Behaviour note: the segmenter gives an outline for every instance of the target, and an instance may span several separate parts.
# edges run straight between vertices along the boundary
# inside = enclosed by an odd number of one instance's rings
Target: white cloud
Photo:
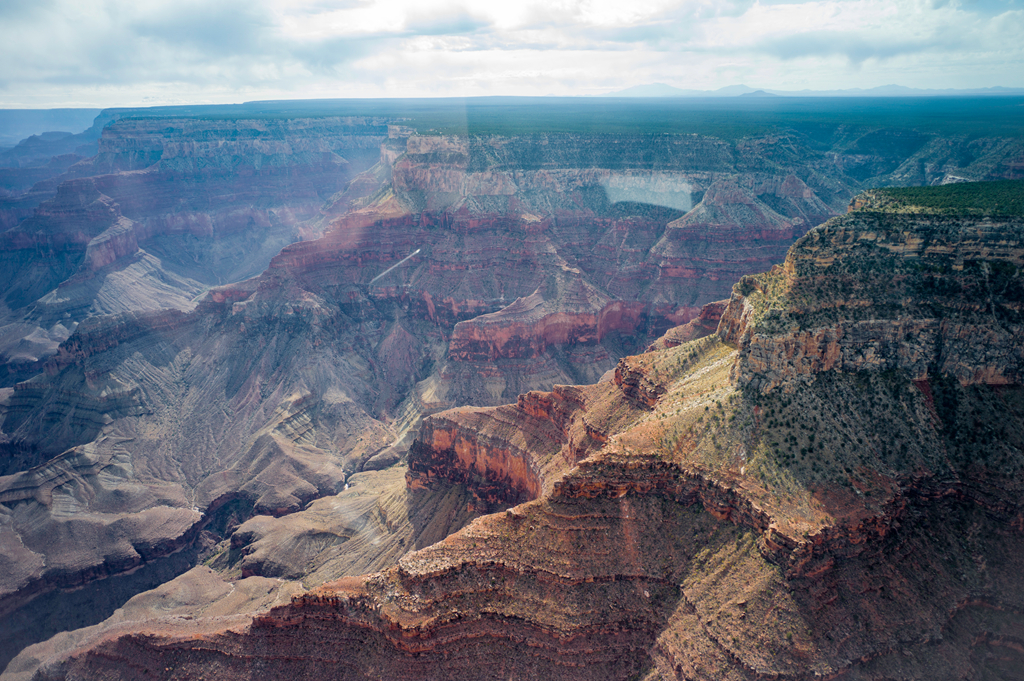
[[[320,96],[407,96],[499,94],[591,94],[647,82],[666,82],[680,87],[713,89],[738,82],[769,88],[809,88],[870,87],[894,82],[919,87],[1024,86],[1024,9],[1017,9],[1020,0],[814,0],[810,2],[663,0],[632,4],[614,0],[555,0],[499,3],[448,0],[210,0],[16,0],[0,7],[0,106],[122,105]]]

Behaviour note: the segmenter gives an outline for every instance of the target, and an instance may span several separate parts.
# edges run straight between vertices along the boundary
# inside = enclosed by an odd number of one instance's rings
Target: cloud
[[[163,4],[132,17],[127,23],[126,28],[134,36],[165,44],[179,50],[195,50],[211,56],[250,54],[275,41],[275,19],[261,5],[242,0],[214,3],[192,0]]]
[[[933,35],[918,39],[883,38],[830,31],[813,33],[802,33],[764,41],[756,47],[757,50],[785,60],[818,56],[842,56],[854,64],[860,64],[869,59],[888,59],[896,56],[937,50],[946,51],[958,50],[966,46],[970,41],[968,37],[954,32],[945,32],[941,35]]]
[[[340,68],[356,60],[368,57],[389,48],[397,49],[398,38],[388,35],[368,35],[362,36],[330,38],[291,45],[286,50],[288,57],[314,73],[339,74]]]
[[[432,12],[414,11],[406,19],[405,30],[408,34],[432,36],[441,35],[459,35],[477,32],[490,26],[490,21],[474,16],[461,7],[454,7]]]
[[[529,0],[497,4],[478,0],[179,0],[16,0],[0,4],[0,106],[80,103],[134,104],[147,97],[162,101],[196,101],[346,95],[594,94],[642,83],[663,82],[682,88],[714,89],[741,81],[764,89],[868,87],[894,82],[915,87],[1024,86],[1024,0],[658,0],[632,4],[614,0]]]

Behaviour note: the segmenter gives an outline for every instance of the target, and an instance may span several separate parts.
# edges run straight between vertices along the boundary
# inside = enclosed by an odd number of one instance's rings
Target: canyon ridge
[[[223,111],[109,110],[97,117],[94,154],[18,169],[0,203],[3,268],[0,499],[0,638],[6,679],[263,677],[458,678],[1010,678],[1020,659],[1021,403],[1021,208],[1024,136],[1004,125],[991,135],[981,123],[908,123],[825,108],[811,116],[776,103],[736,103],[736,111],[598,109],[561,103],[510,112],[485,102],[453,110],[364,104],[244,105]]]

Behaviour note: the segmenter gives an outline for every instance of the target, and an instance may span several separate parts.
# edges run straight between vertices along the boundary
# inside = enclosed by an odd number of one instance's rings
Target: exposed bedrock
[[[223,238],[241,232],[250,232],[250,251],[257,240],[253,227],[268,233],[279,232],[277,248],[295,238],[296,223],[317,214],[321,205],[360,173],[378,161],[383,127],[364,120],[300,119],[267,122],[238,120],[211,121],[134,119],[115,122],[104,129],[99,156],[75,167],[75,174],[83,179],[68,179],[57,188],[57,197],[37,208],[37,219],[47,221],[48,227],[30,222],[17,230],[25,240],[62,238],[73,241],[83,230],[75,227],[89,217],[76,215],[98,199],[117,206],[118,212],[139,224],[138,242],[174,234]],[[222,282],[229,272],[206,272],[205,281]],[[171,244],[152,243],[155,252]],[[247,274],[257,274],[265,263]]]
[[[350,679],[368,675],[383,678],[431,678],[440,674],[462,678],[490,678],[516,676],[594,679],[627,677],[645,666],[647,648],[672,611],[666,604],[677,598],[677,577],[661,565],[681,563],[682,541],[656,550],[657,535],[684,536],[696,514],[678,513],[660,503],[632,500],[596,505],[584,512],[572,506],[544,505],[519,516],[494,516],[470,525],[461,535],[402,559],[397,567],[379,575],[331,583],[255,620],[245,633],[209,636],[192,644],[153,647],[158,640],[123,639],[46,672],[62,674],[100,664],[126,677],[147,673],[161,659],[161,676],[172,666],[180,673],[194,673],[201,663],[211,673],[246,676],[254,671],[239,658],[247,658],[273,676],[305,674],[293,665],[299,659],[314,661],[306,669]],[[456,554],[467,560],[458,572],[450,571],[445,564]],[[540,534],[549,547],[542,552],[528,537]],[[565,561],[582,553],[587,564],[573,567]],[[485,613],[477,612],[482,603],[490,603]],[[378,599],[387,591],[388,606]]]
[[[703,306],[698,315],[686,323],[671,328],[648,348],[647,351],[667,349],[695,340],[705,337],[717,331],[722,316],[728,305],[728,300],[711,302]]]
[[[626,494],[615,499],[537,501],[478,521],[439,544],[401,558],[397,567],[381,573],[329,583],[247,622],[166,617],[115,628],[47,663],[35,678],[179,678],[208,674],[223,678],[320,678],[326,673],[339,678],[508,678],[626,679],[641,673],[664,679],[808,679],[841,675],[869,679],[915,674],[938,677],[1018,660],[1012,649],[999,646],[1021,634],[1020,558],[1012,548],[1015,542],[968,506],[946,504],[917,512],[910,527],[818,576],[786,580],[760,550],[756,534],[718,521],[713,514],[655,497]],[[971,545],[993,559],[984,567],[957,557],[959,543],[940,529],[949,518],[976,526]]]
[[[490,408],[461,407],[426,418],[410,451],[407,479],[412,489],[428,487],[436,480],[447,480],[465,485],[478,499],[483,508],[506,506],[537,498],[550,490],[554,480],[585,453],[593,441],[578,407],[586,403],[587,394],[571,386],[556,386],[551,393],[532,392],[520,396],[516,404]]]
[[[429,487],[435,479],[463,483],[488,508],[498,508],[551,494],[564,472],[585,459],[608,441],[609,435],[651,409],[665,389],[634,357],[620,359],[612,378],[589,386],[555,385],[551,392],[533,391],[520,395],[515,404],[486,408],[461,407],[426,417],[410,450],[408,481],[412,488]],[[712,330],[691,330],[695,338],[706,337]],[[706,315],[712,315],[721,304],[706,305]]]
[[[131,233],[132,223],[122,215],[116,202],[100,192],[91,178],[62,184],[56,196],[36,209],[34,216],[2,235],[4,265],[1,283],[5,292],[4,304],[13,310],[28,305],[77,272],[87,258],[86,253],[93,241],[99,239],[107,244],[94,246],[92,261],[98,262],[111,257],[102,252],[123,251],[126,256],[131,251],[124,239],[110,239],[116,233]]]
[[[655,300],[673,300],[698,305],[727,296],[733,282],[746,272],[766,270],[781,260],[792,241],[832,213],[797,177],[784,178],[773,178],[768,187],[756,187],[756,178],[744,177],[717,180],[707,188],[700,203],[685,215],[668,224],[661,239],[650,249],[649,260],[656,265],[647,294]],[[779,212],[762,201],[768,194],[756,195],[757,189],[769,189],[789,197],[781,188],[790,186],[800,199],[774,203]]]
[[[362,264],[381,260],[380,273],[406,253],[415,255],[407,265],[383,276],[370,291],[372,296],[404,295],[434,320],[454,323],[447,354],[434,379],[420,388],[418,398],[428,409],[462,403],[499,404],[526,390],[549,388],[553,383],[594,381],[618,359],[669,329],[694,317],[705,302],[723,297],[741,273],[765,269],[779,260],[794,237],[832,212],[800,178],[755,172],[726,177],[687,156],[669,157],[654,171],[633,167],[628,150],[617,147],[621,160],[604,168],[559,168],[564,159],[586,151],[583,137],[549,136],[534,155],[504,138],[425,138],[409,137],[406,155],[397,160],[393,173],[394,202],[378,204],[377,224],[394,229],[406,221],[405,249],[381,250],[373,238],[372,249],[359,245],[373,214],[352,215],[325,239],[326,253],[311,243],[292,246],[274,261],[275,268],[305,267],[332,279],[329,269],[340,259]],[[418,224],[400,216],[411,209]],[[781,214],[762,201],[770,198]],[[353,251],[332,256],[338,247]],[[704,197],[694,208],[691,198]],[[576,357],[584,349],[591,357]]]
[[[461,362],[493,362],[497,360],[521,360],[541,357],[549,348],[566,345],[576,348],[598,345],[611,334],[632,335],[638,333],[645,336],[653,330],[687,321],[697,310],[669,305],[653,306],[641,301],[612,300],[584,278],[579,270],[564,266],[549,275],[549,281],[532,293],[495,312],[455,324],[449,345],[448,359]]]
[[[2,582],[8,597],[38,582],[31,594],[61,586],[46,575],[61,568],[75,584],[135,567],[135,563],[118,559],[132,547],[146,545],[151,535],[177,537],[224,499],[245,498],[252,513],[278,515],[296,512],[315,499],[341,490],[352,471],[396,439],[392,429],[369,415],[378,394],[368,361],[374,352],[342,318],[306,309],[278,315],[251,305],[234,314],[230,308],[203,316],[173,312],[88,319],[47,364],[51,372],[16,386],[7,399],[3,428],[8,441],[27,448],[26,463],[36,467],[0,478],[5,507],[13,510],[5,530],[9,544],[32,547]],[[81,448],[87,448],[100,468],[75,464]],[[166,519],[183,514],[192,519],[177,531]]]
[[[1019,384],[961,381],[956,371],[932,371],[925,380],[908,370],[819,370],[808,379],[790,367],[788,390],[761,390],[741,373],[745,352],[722,341],[750,331],[785,333],[819,312],[830,322],[876,311],[830,303],[823,283],[804,284],[793,256],[784,269],[741,281],[715,335],[621,359],[611,381],[524,394],[513,406],[454,409],[426,418],[410,453],[409,485],[420,492],[455,480],[468,486],[480,505],[516,506],[482,517],[432,546],[404,555],[392,569],[323,584],[252,620],[157,618],[112,628],[46,659],[37,678],[170,678],[214,674],[224,678],[336,676],[340,678],[633,678],[667,679],[958,678],[1004,673],[1022,661],[1016,643],[1024,631],[1021,478],[1024,462],[1024,391]],[[1017,269],[1002,284],[1003,297],[965,277],[957,304],[936,299],[934,314],[1002,326]],[[903,250],[895,247],[872,260],[889,278],[858,267],[852,291],[883,281],[903,311],[919,309],[927,301],[891,284],[905,271]],[[271,536],[293,519],[253,521],[239,541],[251,550],[253,569],[284,569],[300,558],[273,561]],[[856,238],[833,255],[835,266],[858,247]],[[794,255],[820,236],[814,231],[793,247]],[[303,556],[305,542],[277,543]],[[792,321],[773,327],[780,310],[793,314]],[[889,298],[863,294],[882,311]],[[861,221],[859,234],[877,234],[873,225]],[[771,276],[788,285],[773,296]],[[999,259],[989,258],[989,272],[1000,271]],[[722,308],[708,306],[704,323]],[[957,227],[970,236],[970,221]]]
[[[825,371],[904,371],[917,380],[942,375],[953,376],[963,384],[1020,384],[1024,378],[1024,288],[1019,277],[1024,260],[1024,224],[1017,219],[948,217],[854,211],[811,232],[793,247],[784,265],[766,274],[744,278],[736,288],[720,327],[722,338],[740,349],[737,371],[741,380],[763,391]]]
[[[361,184],[352,181],[378,161],[385,128],[371,120],[207,121],[169,119],[156,124],[153,120],[120,120],[104,129],[99,156],[71,167],[36,208],[33,215],[5,233],[2,282],[7,308],[0,313],[0,349],[10,381],[26,375],[33,364],[54,351],[54,343],[40,341],[58,322],[68,327],[92,315],[171,308],[186,310],[203,287],[258,275],[282,247],[299,239],[319,237],[331,215],[345,211],[354,199],[376,190],[383,178],[364,176]]]

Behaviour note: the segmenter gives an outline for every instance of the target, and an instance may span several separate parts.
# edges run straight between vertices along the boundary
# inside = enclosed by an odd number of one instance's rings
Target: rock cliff
[[[739,283],[722,321],[722,339],[737,346],[741,354],[737,369],[740,379],[761,391],[827,371],[904,371],[917,381],[943,375],[955,377],[961,384],[1020,384],[1024,375],[1023,291],[1018,272],[1024,263],[1024,223],[1018,218],[946,216],[876,212],[862,208],[818,227],[790,251],[783,266],[763,275],[746,277]]]
[[[325,203],[332,205],[326,212],[344,210],[355,194],[373,192],[377,185],[345,187],[378,161],[386,127],[368,119],[219,120],[122,118],[103,129],[97,156],[76,164],[55,180],[56,194],[38,204],[33,215],[2,235],[4,310],[0,317],[0,351],[10,378],[28,377],[38,361],[53,352],[62,338],[53,327],[59,323],[66,328],[92,315],[173,308],[186,310],[205,287],[251,277],[262,271],[281,247],[296,240],[322,235]]]
[[[801,579],[901,522],[904,468],[879,480],[852,463],[853,448],[812,466],[818,422],[785,412],[796,430],[766,435],[764,410],[784,408],[751,403],[732,347],[704,336],[723,312],[703,304],[727,296],[736,278],[779,262],[793,239],[845,205],[858,181],[818,143],[785,133],[729,141],[696,135],[586,134],[427,136],[373,119],[187,119],[121,119],[106,129],[95,161],[71,167],[34,217],[8,233],[11,307],[0,340],[7,354],[2,433],[3,542],[15,558],[0,585],[13,623],[51,590],[146,568],[165,558],[188,564],[216,553],[224,577],[317,578],[308,584],[384,569],[411,548],[425,548],[481,511],[528,500],[560,527],[559,566],[518,564],[508,575],[539,575],[531,593],[569,599],[533,621],[510,589],[502,628],[526,658],[545,635],[558,638],[535,671],[583,663],[592,650],[604,656],[592,673],[616,676],[650,668],[655,638],[679,665],[690,655],[661,636],[676,614],[692,626],[691,611],[668,598],[648,607],[638,594],[678,585],[697,552],[690,544],[638,554],[635,562],[571,569],[572,546],[586,544],[592,517],[617,528],[595,551],[610,556],[627,536],[655,537],[639,516],[610,504],[593,513],[588,504],[609,498],[673,518],[679,531],[709,536],[725,517],[750,534],[749,569]],[[943,382],[948,375],[930,371],[912,390],[881,371],[872,387],[909,395],[905,421],[922,432],[953,404],[995,409],[992,395]],[[387,503],[354,502],[364,479],[403,457],[421,416],[456,406],[508,404],[516,406],[447,411],[428,421],[412,452],[411,490],[389,491]],[[574,630],[572,599],[553,586],[617,583],[619,575],[641,587],[614,605],[638,616],[610,615],[594,585],[577,593],[589,614]],[[887,464],[902,455],[860,405],[840,415],[851,443],[866,433]],[[960,501],[981,497],[958,473],[912,489],[923,498]],[[853,400],[858,385],[828,372],[814,383]],[[439,578],[458,581],[462,562],[432,552]],[[498,549],[509,556],[528,543],[521,533]],[[848,655],[875,654],[866,633]],[[515,517],[480,521],[481,537]],[[451,539],[468,556],[483,539]],[[628,357],[681,323],[650,352]],[[1012,454],[999,452],[990,465],[1012,467]],[[1013,503],[984,501],[1011,518]],[[862,160],[873,173],[894,159]],[[423,661],[437,653],[429,630]],[[1000,368],[1009,396],[1016,375]],[[824,392],[806,402],[824,413]],[[412,507],[430,497],[428,519]],[[925,458],[920,469],[935,472],[938,458]],[[449,631],[475,642],[470,626]],[[553,385],[598,382],[580,390]],[[689,515],[698,502],[713,513]],[[84,547],[61,537],[88,536]],[[471,642],[468,655],[490,655]],[[366,675],[379,660],[367,652]],[[539,536],[533,553],[550,549]]]
[[[223,678],[336,676],[344,678],[510,677],[693,679],[930,678],[1010,677],[1021,661],[1018,642],[1024,630],[1020,533],[1024,527],[1020,471],[1024,470],[1024,389],[994,334],[988,371],[931,361],[922,375],[912,354],[902,350],[884,362],[800,363],[783,353],[768,354],[770,374],[751,360],[756,344],[825,326],[876,318],[863,334],[836,338],[838,357],[851,342],[868,358],[881,353],[867,332],[886,334],[884,322],[928,310],[940,324],[962,319],[992,332],[1013,323],[1017,270],[1014,228],[986,231],[984,220],[853,212],[809,233],[793,247],[783,268],[739,282],[715,334],[622,359],[611,381],[523,395],[514,406],[451,410],[428,419],[410,454],[409,485],[425,489],[453,480],[467,485],[481,502],[505,504],[533,499],[475,521],[438,543],[406,555],[390,569],[322,584],[257,617],[227,621],[166,617],[109,626],[32,665],[30,650],[13,664],[42,678],[177,678],[211,673]],[[931,299],[924,280],[957,284],[960,295]],[[835,294],[820,270],[831,269],[845,288]],[[959,349],[966,367],[980,367],[981,356]],[[974,253],[988,265],[972,273]]]

